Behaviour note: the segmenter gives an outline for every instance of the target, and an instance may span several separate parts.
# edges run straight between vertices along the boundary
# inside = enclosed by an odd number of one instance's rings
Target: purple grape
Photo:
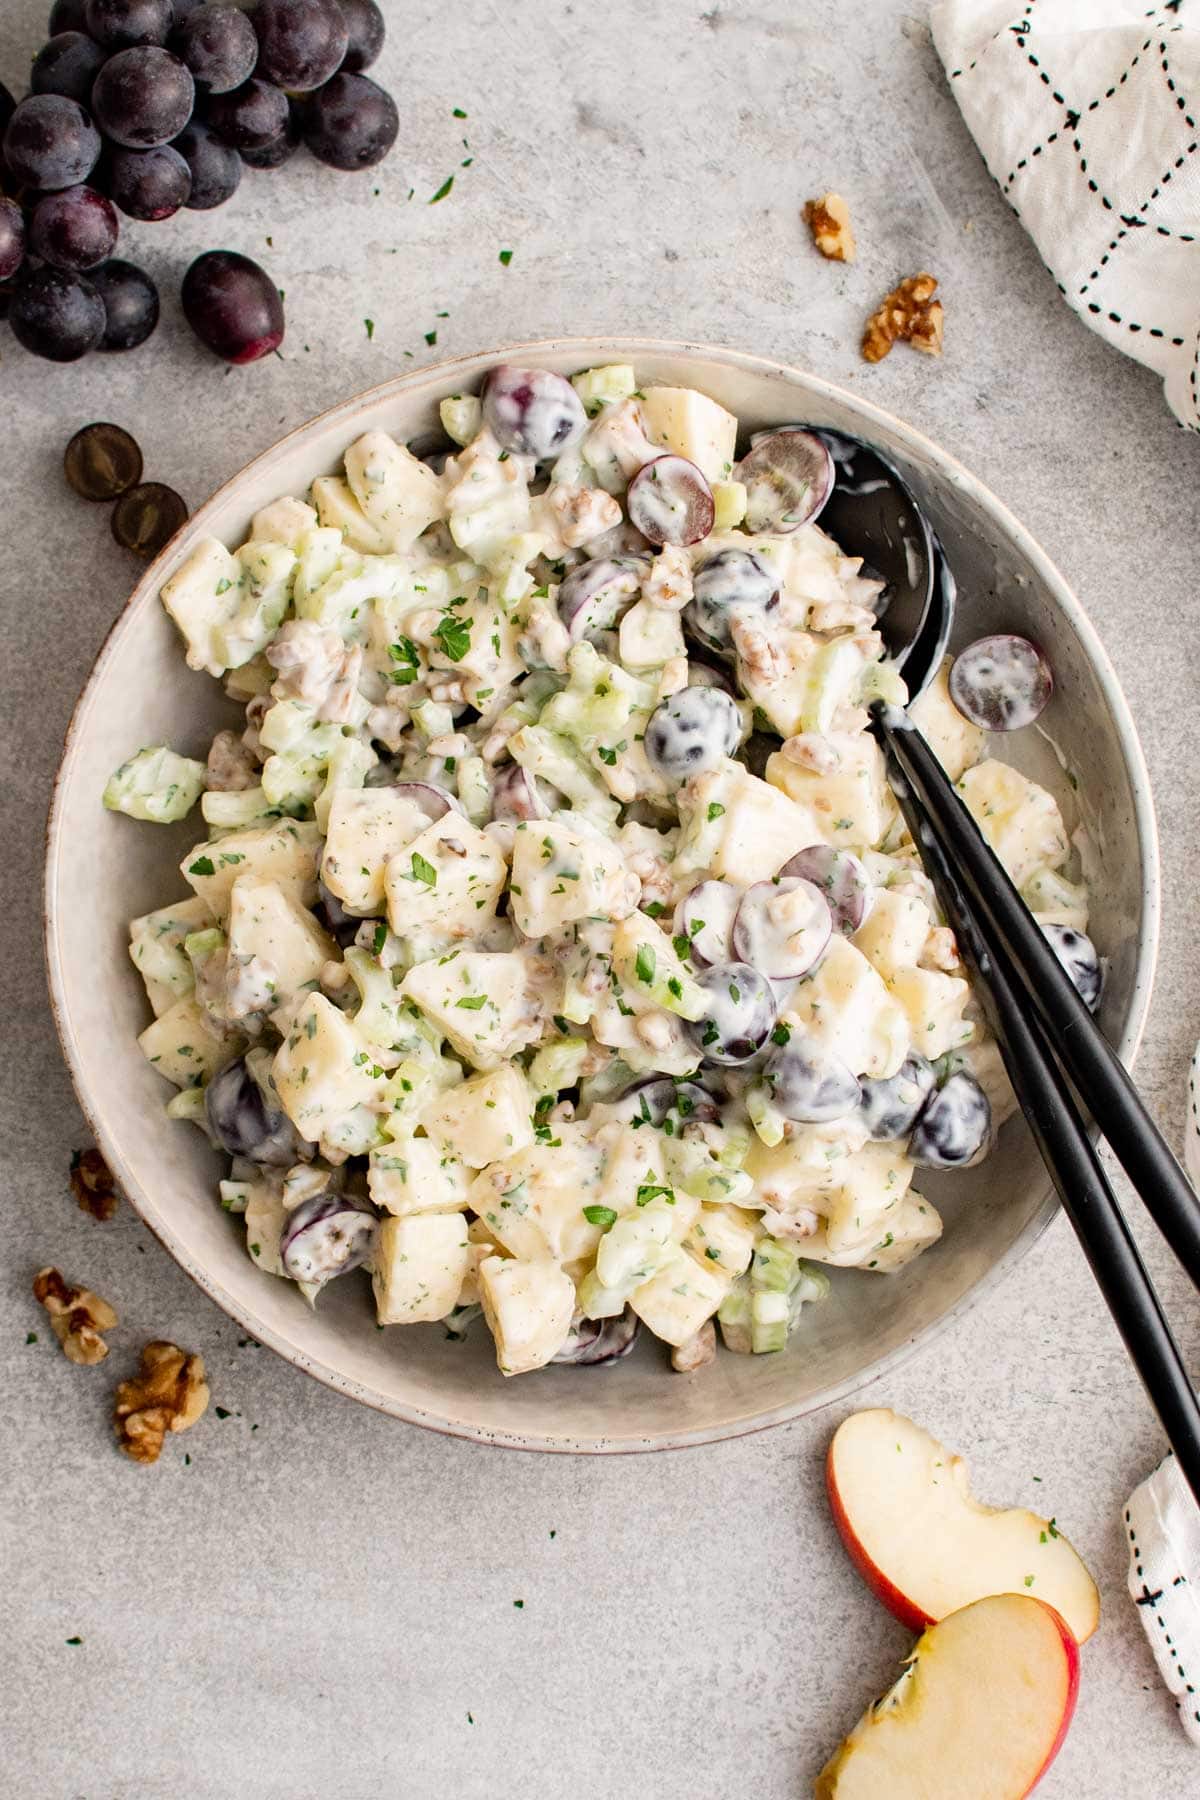
[[[319,897],[317,911],[319,916],[323,916],[327,929],[341,947],[346,948],[354,943],[363,921],[362,917],[349,914],[340,901],[319,877],[318,882]]]
[[[279,291],[263,268],[238,252],[212,251],[194,260],[183,279],[182,299],[184,314],[195,333],[206,346],[229,363],[239,365],[256,360],[276,349],[283,340],[285,327],[283,306]]]
[[[18,341],[35,355],[56,362],[76,361],[98,345],[105,329],[104,305],[94,287],[84,279],[47,266],[23,274],[12,301],[8,320]]]
[[[106,59],[106,53],[89,37],[79,31],[66,31],[50,39],[34,60],[31,72],[31,88],[34,93],[56,93],[73,99],[86,107],[89,100],[94,79]]]
[[[382,48],[386,32],[385,21],[376,0],[340,0],[340,5],[348,30],[348,47],[341,66],[347,72],[360,73],[374,63]]]
[[[835,483],[835,464],[827,445],[816,436],[795,427],[787,427],[760,437],[735,469],[735,478],[747,487],[746,531],[789,533],[816,518],[827,501]]]
[[[580,1366],[602,1366],[620,1360],[633,1349],[640,1329],[640,1320],[627,1308],[620,1314],[611,1318],[591,1320],[579,1316],[573,1323],[570,1336],[552,1359],[552,1363]]]
[[[967,1166],[977,1157],[987,1142],[991,1131],[991,1108],[983,1089],[971,1075],[961,1071],[951,1075],[926,1104],[909,1141],[908,1154],[919,1165],[934,1168],[957,1168]]]
[[[85,12],[86,30],[95,41],[109,51],[114,52],[137,46],[161,46],[165,43],[174,21],[172,0],[86,0]]]
[[[660,1130],[669,1118],[676,1133],[688,1122],[719,1122],[720,1106],[715,1096],[698,1082],[662,1076],[652,1076],[640,1080],[624,1091],[608,1108],[609,1116],[638,1129],[648,1125]]]
[[[110,201],[90,186],[79,186],[44,195],[34,207],[29,224],[29,246],[32,253],[55,268],[77,273],[92,269],[112,255],[119,233],[119,223],[116,211]]]
[[[259,66],[263,76],[292,92],[306,92],[320,87],[336,74],[348,51],[349,35],[346,20],[336,0],[259,0],[252,17],[259,44]]]
[[[64,453],[64,473],[71,488],[81,497],[92,502],[111,502],[139,482],[143,472],[143,458],[140,446],[126,429],[108,422],[99,421],[82,428],[72,436]]]
[[[777,1019],[777,998],[768,978],[742,961],[714,965],[696,976],[697,985],[705,992],[706,1015],[687,1026],[705,1061],[731,1067],[751,1060],[766,1044]]]
[[[1103,972],[1098,953],[1090,937],[1073,927],[1052,923],[1043,925],[1042,929],[1055,954],[1089,1011],[1094,1012],[1100,1003],[1103,980]]]
[[[233,92],[212,95],[207,108],[207,121],[218,136],[235,149],[262,149],[286,132],[289,116],[288,99],[281,89],[255,76]]]
[[[733,922],[741,897],[740,891],[729,882],[713,879],[698,884],[679,904],[676,916],[676,931],[688,939],[690,959],[698,969],[729,961],[732,956],[732,932]]]
[[[100,134],[78,101],[54,93],[29,96],[16,106],[4,135],[4,157],[11,175],[24,185],[44,191],[57,191],[85,182],[97,162],[101,147]]]
[[[26,249],[26,229],[24,216],[20,207],[12,199],[0,198],[0,282],[10,280],[21,269]]]
[[[391,785],[395,793],[416,805],[430,822],[435,822],[451,811],[462,812],[456,798],[445,790],[430,782],[412,781],[401,781]]]
[[[266,144],[253,148],[243,148],[239,153],[245,164],[257,170],[273,170],[288,162],[298,149],[302,140],[301,124],[296,105],[289,102],[287,125],[281,133]]]
[[[205,1112],[209,1132],[228,1154],[262,1165],[286,1167],[296,1161],[300,1147],[295,1130],[283,1107],[273,1108],[250,1072],[243,1057],[226,1065],[212,1077],[205,1092]]]
[[[538,461],[547,461],[575,445],[588,426],[585,411],[574,388],[564,377],[548,371],[498,364],[486,377],[482,398],[483,419],[503,451],[531,456]]]
[[[189,210],[211,210],[227,202],[237,189],[242,177],[242,160],[237,152],[221,141],[207,125],[194,119],[176,138],[171,147],[181,155],[189,170],[191,185],[185,205]]]
[[[641,579],[641,566],[633,559],[618,561],[605,558],[595,558],[574,568],[560,586],[557,599],[559,616],[574,643],[614,626],[636,597]]]
[[[935,1071],[927,1059],[915,1052],[910,1052],[897,1073],[889,1077],[860,1079],[861,1096],[860,1117],[873,1141],[883,1142],[896,1141],[910,1136],[936,1084]]]
[[[281,1240],[281,1259],[285,1272],[294,1280],[322,1284],[361,1265],[372,1253],[377,1229],[377,1216],[367,1203],[346,1195],[327,1193],[302,1202],[286,1217]]]
[[[703,473],[691,462],[680,456],[669,454],[656,457],[640,469],[629,485],[626,502],[629,519],[651,544],[684,546],[699,542],[711,532],[714,519],[714,503],[711,489]]]
[[[1040,650],[1028,640],[1013,634],[998,634],[975,641],[955,657],[949,677],[949,692],[956,707],[971,722],[985,731],[1002,732],[1020,729],[1035,721],[1049,702],[1054,688],[1052,670]]]
[[[734,612],[766,614],[775,608],[779,599],[779,582],[757,553],[727,548],[706,560],[693,573],[693,597],[685,609],[685,618],[694,635],[712,648],[725,651],[731,643],[730,620]]]
[[[162,483],[143,482],[129,490],[118,499],[111,514],[111,530],[115,541],[143,561],[150,561],[162,551],[187,520],[188,512],[185,502],[176,491]]]
[[[787,1044],[773,1051],[763,1070],[763,1078],[776,1109],[791,1121],[799,1123],[822,1123],[846,1117],[859,1106],[860,1085],[854,1074],[841,1060],[815,1040],[792,1031]]]
[[[0,81],[0,138],[6,130],[17,104],[14,96],[4,83]]]
[[[158,221],[169,217],[188,203],[193,179],[187,162],[173,146],[163,145],[141,152],[121,148],[112,153],[107,166],[107,189],[115,204],[129,217],[145,221]]]
[[[93,86],[92,107],[99,125],[112,141],[127,148],[146,149],[167,143],[181,133],[191,117],[195,97],[192,76],[182,63],[168,51],[150,44],[119,51],[104,64]]]
[[[54,0],[48,23],[48,35],[52,37],[70,31],[86,33],[86,0]]]
[[[221,94],[237,88],[253,74],[258,58],[257,39],[249,16],[233,5],[217,1],[196,7],[171,35],[170,47],[192,74],[198,94]]]
[[[399,115],[392,95],[365,76],[346,72],[338,74],[308,98],[303,120],[304,142],[315,159],[335,169],[354,172],[381,163],[393,146],[399,131]]]
[[[550,817],[552,809],[537,778],[516,763],[503,765],[492,780],[492,819],[502,821],[526,821]]]
[[[777,873],[782,877],[798,876],[816,886],[824,896],[832,912],[834,929],[847,937],[854,934],[865,920],[869,904],[871,885],[865,869],[859,859],[850,853],[824,844],[816,844],[799,852],[787,861]]]
[[[822,891],[802,877],[779,877],[755,883],[744,893],[734,921],[732,940],[735,955],[774,980],[796,980],[814,967],[826,948],[832,932],[832,915]]]
[[[650,765],[667,780],[681,782],[696,774],[716,768],[735,751],[741,736],[741,718],[735,701],[718,686],[687,686],[661,702],[650,716],[644,735],[644,750]]]
[[[124,351],[136,348],[150,337],[158,324],[160,307],[158,290],[149,275],[139,267],[122,259],[111,259],[94,271],[90,278],[105,306],[106,328],[98,349],[109,352]]]

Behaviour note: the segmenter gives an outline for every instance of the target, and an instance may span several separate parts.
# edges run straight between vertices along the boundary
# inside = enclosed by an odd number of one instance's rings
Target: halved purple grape
[[[760,437],[736,467],[733,476],[747,487],[746,529],[751,532],[790,533],[817,517],[832,492],[835,475],[834,461],[826,444],[814,435],[796,427],[785,427]]]
[[[497,770],[492,782],[492,819],[513,822],[548,818],[553,810],[538,778],[518,764],[510,763]]]
[[[676,931],[689,940],[691,961],[698,969],[729,961],[732,956],[732,930],[734,917],[741,900],[740,890],[728,882],[713,879],[701,883],[685,896],[677,908]]]
[[[127,148],[146,149],[166,144],[186,128],[193,110],[195,91],[191,74],[177,58],[155,45],[140,45],[112,55],[99,72],[93,84],[91,106],[97,122],[110,140]]]
[[[651,715],[644,734],[644,752],[651,766],[666,779],[681,782],[698,773],[714,769],[733,753],[741,738],[742,721],[735,701],[717,686],[687,686],[660,703]]]
[[[592,1320],[579,1315],[572,1322],[571,1333],[557,1354],[551,1359],[552,1363],[580,1366],[601,1366],[619,1360],[631,1351],[638,1337],[641,1322],[627,1307],[621,1314],[611,1318]]]
[[[584,433],[588,421],[582,404],[570,381],[550,371],[499,365],[486,378],[482,397],[483,419],[503,450],[545,461],[572,447]]]
[[[801,1123],[821,1123],[846,1117],[858,1107],[860,1099],[860,1082],[843,1061],[815,1040],[793,1031],[787,1044],[773,1051],[763,1070],[763,1080],[769,1090],[774,1106],[789,1120]]]
[[[226,1065],[213,1076],[205,1091],[205,1110],[209,1132],[230,1155],[263,1165],[287,1167],[298,1160],[302,1147],[289,1117],[283,1109],[272,1107],[242,1057]]]
[[[860,1116],[873,1141],[888,1142],[903,1139],[911,1134],[936,1084],[935,1071],[927,1059],[911,1051],[898,1072],[893,1076],[881,1078],[862,1077],[860,1081],[861,1095]]]
[[[146,151],[116,149],[108,160],[106,171],[107,191],[117,207],[129,217],[144,221],[158,221],[168,218],[188,203],[192,187],[192,176],[187,162],[175,146],[163,145]]]
[[[6,168],[16,182],[41,191],[60,191],[86,181],[100,156],[101,138],[88,113],[75,100],[55,93],[29,95],[16,106],[5,130],[3,149]]]
[[[328,888],[322,879],[318,879],[319,898],[318,906],[328,930],[338,944],[344,948],[354,943],[363,922],[362,917],[348,913],[341,901]]]
[[[779,601],[779,581],[763,560],[753,552],[727,548],[705,561],[695,570],[693,578],[693,597],[685,609],[685,620],[695,635],[712,648],[725,651],[731,643],[730,622],[732,614],[737,611],[764,614],[772,610]]]
[[[657,457],[643,466],[630,482],[626,498],[628,518],[652,545],[686,546],[701,541],[712,531],[715,513],[711,487],[700,469],[683,457],[669,454]]]
[[[1103,982],[1103,970],[1095,945],[1085,933],[1069,926],[1051,923],[1043,925],[1042,929],[1055,954],[1089,1011],[1094,1012],[1099,1005]]]
[[[557,602],[559,616],[575,643],[598,632],[611,629],[633,602],[638,592],[643,571],[636,559],[626,558],[619,561],[606,558],[596,558],[581,564],[568,575],[559,588]]]
[[[720,1117],[720,1105],[715,1096],[698,1082],[664,1076],[649,1076],[635,1083],[606,1109],[609,1116],[639,1128],[643,1125],[661,1129],[668,1120],[674,1121],[676,1131],[689,1122],[717,1122]]]
[[[367,1203],[342,1194],[326,1193],[302,1202],[287,1215],[281,1237],[280,1254],[285,1273],[294,1280],[322,1284],[361,1265],[373,1252],[378,1223],[377,1216]]]
[[[119,235],[119,223],[116,211],[109,199],[89,186],[81,185],[41,196],[29,220],[29,247],[33,254],[55,268],[77,273],[92,269],[112,255]]]
[[[765,1045],[775,1025],[778,1011],[777,997],[767,977],[744,962],[735,961],[712,966],[695,977],[706,997],[706,1014],[688,1027],[706,1062],[732,1067],[750,1061]]]
[[[26,251],[26,228],[22,208],[13,200],[0,196],[0,281],[7,281],[17,274],[23,263]]]
[[[998,634],[976,640],[954,659],[949,678],[949,692],[957,709],[983,731],[1002,732],[1020,729],[1034,722],[1046,707],[1053,693],[1053,676],[1049,664],[1036,645],[1016,634]]]
[[[964,1070],[951,1075],[926,1104],[909,1141],[908,1154],[917,1163],[926,1167],[947,1169],[967,1166],[977,1157],[988,1141],[991,1128],[991,1109],[987,1097],[979,1083]]]
[[[732,938],[736,956],[773,980],[796,980],[814,967],[828,945],[833,926],[831,909],[820,889],[809,881],[794,875],[754,883],[744,894],[734,919]]]
[[[431,823],[443,817],[451,810],[462,811],[457,799],[444,789],[429,782],[404,780],[393,784],[393,790],[397,795],[409,800],[421,810]]]
[[[871,884],[863,864],[852,854],[825,844],[816,844],[799,852],[788,860],[778,872],[781,877],[799,876],[821,890],[829,906],[835,931],[850,937],[863,924],[869,908]]]
[[[337,0],[259,0],[252,17],[259,44],[259,66],[265,78],[292,92],[304,92],[319,88],[333,77],[346,56],[349,40],[347,24]]]
[[[69,97],[86,107],[95,77],[106,59],[106,52],[87,35],[79,31],[66,31],[51,38],[34,59],[30,79],[31,88],[34,93],[55,93]]]

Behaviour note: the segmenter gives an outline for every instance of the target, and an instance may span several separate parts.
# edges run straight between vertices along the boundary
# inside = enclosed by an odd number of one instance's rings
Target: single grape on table
[[[215,251],[197,258],[184,278],[182,298],[186,319],[202,342],[228,362],[236,364],[257,360],[279,347],[285,330],[282,300],[274,283],[259,265],[237,252]]]
[[[112,516],[112,533],[118,543],[143,560],[153,560],[188,519],[187,507],[177,492],[162,483],[150,482],[131,488],[117,500]]]
[[[72,489],[83,498],[95,502],[110,502],[137,484],[141,479],[143,468],[142,452],[136,440],[123,428],[108,422],[96,422],[78,431],[68,443],[64,456],[64,467],[67,480]]]

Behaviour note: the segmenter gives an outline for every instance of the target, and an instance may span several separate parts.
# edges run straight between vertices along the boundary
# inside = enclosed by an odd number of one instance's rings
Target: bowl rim
[[[158,589],[186,546],[207,531],[211,519],[251,473],[263,471],[309,436],[344,423],[348,430],[364,408],[423,387],[453,391],[497,363],[517,357],[578,356],[582,368],[603,357],[634,362],[647,355],[710,363],[801,384],[811,392],[851,407],[863,420],[884,426],[987,514],[1033,567],[1078,636],[1104,693],[1130,783],[1141,873],[1141,908],[1130,1003],[1117,1047],[1124,1064],[1131,1067],[1145,1032],[1156,967],[1161,919],[1161,873],[1157,825],[1145,756],[1116,672],[1082,604],[1052,560],[1004,503],[963,464],[916,428],[869,400],[796,366],[754,353],[692,341],[598,335],[525,341],[443,360],[399,373],[317,413],[259,452],[217,488],[144,571],[110,627],[72,711],[46,817],[43,934],[51,1010],[77,1100],[98,1145],[138,1215],[176,1262],[227,1315],[286,1361],[339,1393],[400,1421],[489,1446],[561,1454],[620,1454],[698,1447],[756,1433],[827,1408],[885,1375],[943,1334],[997,1286],[1036,1243],[1060,1209],[1052,1188],[1009,1248],[934,1322],[814,1398],[786,1403],[745,1420],[654,1436],[549,1436],[487,1429],[387,1395],[344,1375],[256,1317],[180,1245],[168,1223],[156,1216],[87,1088],[71,1030],[62,949],[62,921],[56,912],[56,878],[62,845],[61,812],[65,779],[92,702],[96,683],[145,597]]]

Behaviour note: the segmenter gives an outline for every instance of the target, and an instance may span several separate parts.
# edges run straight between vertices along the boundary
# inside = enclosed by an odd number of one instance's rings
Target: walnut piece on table
[[[825,259],[849,263],[856,259],[856,244],[846,201],[838,194],[830,192],[819,199],[810,199],[804,204],[803,217],[811,231],[815,247]]]
[[[132,1459],[145,1465],[158,1461],[167,1432],[182,1432],[196,1423],[204,1412],[210,1397],[201,1356],[188,1354],[166,1341],[151,1341],[142,1350],[142,1368],[139,1377],[120,1383],[116,1392],[114,1415],[120,1447]]]
[[[37,1272],[33,1284],[34,1297],[46,1308],[54,1332],[67,1358],[81,1366],[95,1366],[107,1356],[109,1347],[101,1334],[117,1325],[119,1316],[105,1300],[85,1288],[68,1285],[57,1268],[49,1266]]]
[[[77,1151],[72,1154],[69,1179],[72,1192],[80,1208],[99,1221],[105,1222],[113,1217],[120,1201],[120,1193],[111,1172],[99,1150],[91,1148],[81,1152]]]
[[[932,298],[939,282],[926,271],[903,279],[884,299],[867,321],[862,342],[862,355],[869,363],[881,361],[897,341],[909,342],[913,348],[930,355],[940,355],[942,350],[944,319],[942,304]]]

